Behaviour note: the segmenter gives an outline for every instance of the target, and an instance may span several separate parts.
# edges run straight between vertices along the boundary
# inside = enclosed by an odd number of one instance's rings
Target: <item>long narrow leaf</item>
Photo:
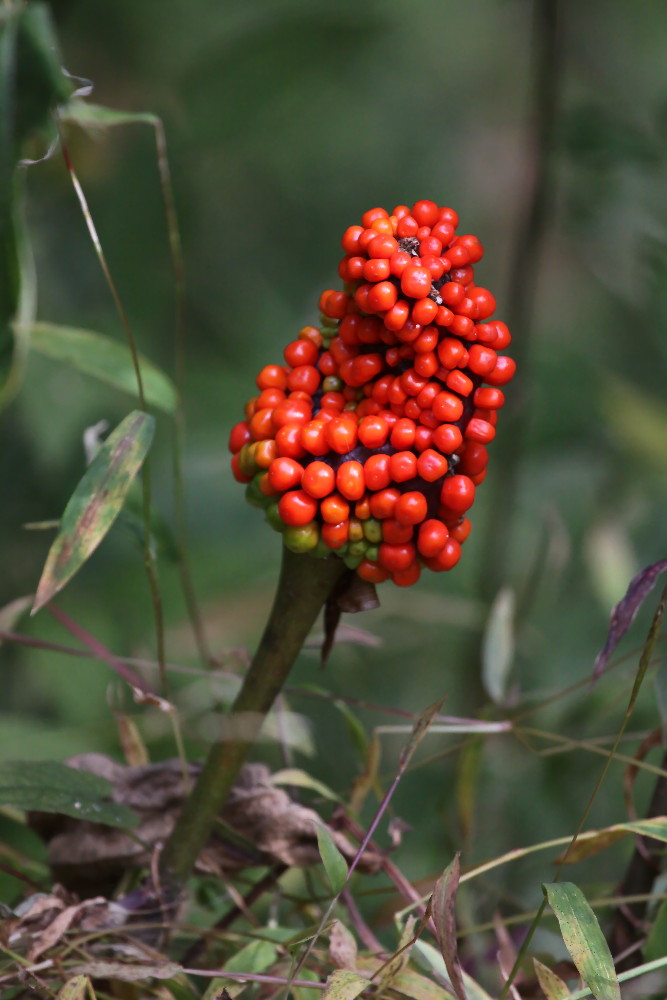
[[[105,778],[53,761],[19,761],[0,764],[0,804],[13,806],[26,810],[63,814],[76,818],[115,827],[129,828],[138,824],[138,816],[127,806],[104,800],[111,798],[112,786]]]
[[[131,353],[126,344],[97,332],[40,322],[33,325],[31,337],[31,347],[42,355],[69,365],[123,392],[136,396],[137,387],[136,374]],[[173,414],[177,405],[177,394],[173,384],[167,375],[141,355],[139,359],[147,404]]]
[[[346,862],[335,843],[328,830],[323,826],[318,824],[317,831],[318,847],[331,888],[334,894],[339,894],[348,879],[348,867]]]
[[[51,546],[39,584],[32,612],[33,614],[51,600],[78,570],[95,550],[109,530],[121,509],[130,486],[142,464],[152,441],[155,423],[151,415],[134,410],[118,426],[107,439],[76,488],[68,503],[62,518],[61,530]]]
[[[36,130],[48,127],[53,109],[67,99],[72,88],[61,69],[57,43],[46,4],[34,2],[29,5],[14,4],[0,9],[0,403],[5,405],[18,385],[22,357],[25,351],[24,336],[34,290],[29,273],[27,243],[20,224],[22,185],[16,171],[24,141]]]
[[[549,903],[558,921],[565,945],[577,969],[597,1000],[620,1000],[620,989],[610,950],[593,911],[579,888],[571,882],[546,884],[543,888]]]
[[[431,908],[439,945],[451,984],[459,1000],[468,1000],[463,980],[461,966],[458,956],[456,931],[455,904],[460,878],[460,858],[458,852],[435,884],[432,897]]]

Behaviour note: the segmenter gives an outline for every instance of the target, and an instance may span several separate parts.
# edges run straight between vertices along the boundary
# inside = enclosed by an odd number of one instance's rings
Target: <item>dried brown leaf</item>
[[[149,867],[154,847],[169,836],[185,798],[181,762],[177,760],[134,767],[124,766],[103,755],[87,754],[69,760],[69,764],[102,776],[112,784],[114,801],[132,808],[139,817],[139,824],[133,832],[141,841],[123,831],[58,815],[30,814],[31,825],[48,843],[48,860],[58,880],[77,891],[109,891],[126,870]],[[197,865],[198,871],[218,875],[229,874],[257,864],[276,863],[300,867],[318,864],[320,860],[316,830],[324,824],[317,812],[293,801],[284,789],[273,785],[270,771],[263,764],[245,764],[221,815],[222,825],[200,854]],[[342,833],[329,829],[334,845],[348,861],[355,857],[355,848]],[[361,860],[361,870],[372,871],[379,869],[381,858],[369,848]],[[190,779],[196,779],[200,765],[190,765]]]
[[[431,900],[431,909],[439,945],[451,983],[458,1000],[468,1000],[458,956],[457,945],[455,910],[455,904],[460,878],[460,857],[458,853],[435,884]]]
[[[355,971],[357,967],[357,945],[354,937],[341,921],[333,920],[329,934],[329,954],[332,961],[338,968]]]

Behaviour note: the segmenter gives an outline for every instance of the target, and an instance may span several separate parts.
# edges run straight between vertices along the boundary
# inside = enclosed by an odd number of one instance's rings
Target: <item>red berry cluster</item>
[[[465,515],[486,472],[488,443],[495,437],[496,412],[504,403],[502,387],[514,376],[514,360],[498,353],[510,344],[510,332],[503,322],[489,319],[496,307],[492,293],[474,283],[473,266],[484,252],[476,236],[455,234],[459,216],[453,210],[426,200],[388,212],[378,207],[363,213],[361,225],[349,226],[341,240],[345,254],[338,267],[345,289],[324,291],[320,299],[321,327],[306,326],[284,350],[285,365],[266,365],[257,376],[258,394],[246,404],[246,419],[233,428],[229,439],[234,476],[247,486],[248,501],[265,508],[267,521],[282,534],[290,550],[324,556],[334,551],[365,580],[376,583],[389,578],[402,587],[416,583],[423,565],[434,571],[450,570],[458,561],[471,524]]]

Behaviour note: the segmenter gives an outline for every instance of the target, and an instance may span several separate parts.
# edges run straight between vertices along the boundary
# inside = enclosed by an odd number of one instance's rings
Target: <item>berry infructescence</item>
[[[496,307],[492,293],[474,283],[474,266],[484,254],[479,240],[471,235],[456,236],[457,212],[425,200],[393,209],[372,208],[342,235],[345,254],[338,267],[344,290],[326,290],[320,298],[321,325],[304,327],[284,351],[284,364],[267,364],[256,377],[259,393],[246,403],[245,419],[233,427],[229,440],[234,478],[247,485],[247,500],[265,509],[267,521],[281,533],[289,550],[323,556],[335,551],[362,579],[376,584],[389,578],[406,587],[418,581],[422,566],[437,572],[451,569],[457,563],[471,526],[466,514],[486,473],[488,444],[494,438],[497,412],[505,403],[502,388],[514,376],[515,361],[500,353],[512,340],[506,324],[490,319]]]

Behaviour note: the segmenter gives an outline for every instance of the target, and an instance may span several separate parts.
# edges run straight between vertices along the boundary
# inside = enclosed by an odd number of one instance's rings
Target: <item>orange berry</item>
[[[359,500],[363,495],[366,488],[366,484],[364,474],[364,467],[360,462],[353,460],[341,463],[336,474],[336,484],[338,492],[342,494],[346,499],[354,501]]]
[[[281,518],[287,526],[303,526],[309,523],[315,518],[318,506],[316,501],[302,490],[294,490],[283,494],[278,503],[278,510]]]
[[[324,462],[320,461],[315,461],[309,463],[303,471],[301,482],[302,489],[312,497],[320,499],[332,493],[335,485],[335,474],[331,466]]]

